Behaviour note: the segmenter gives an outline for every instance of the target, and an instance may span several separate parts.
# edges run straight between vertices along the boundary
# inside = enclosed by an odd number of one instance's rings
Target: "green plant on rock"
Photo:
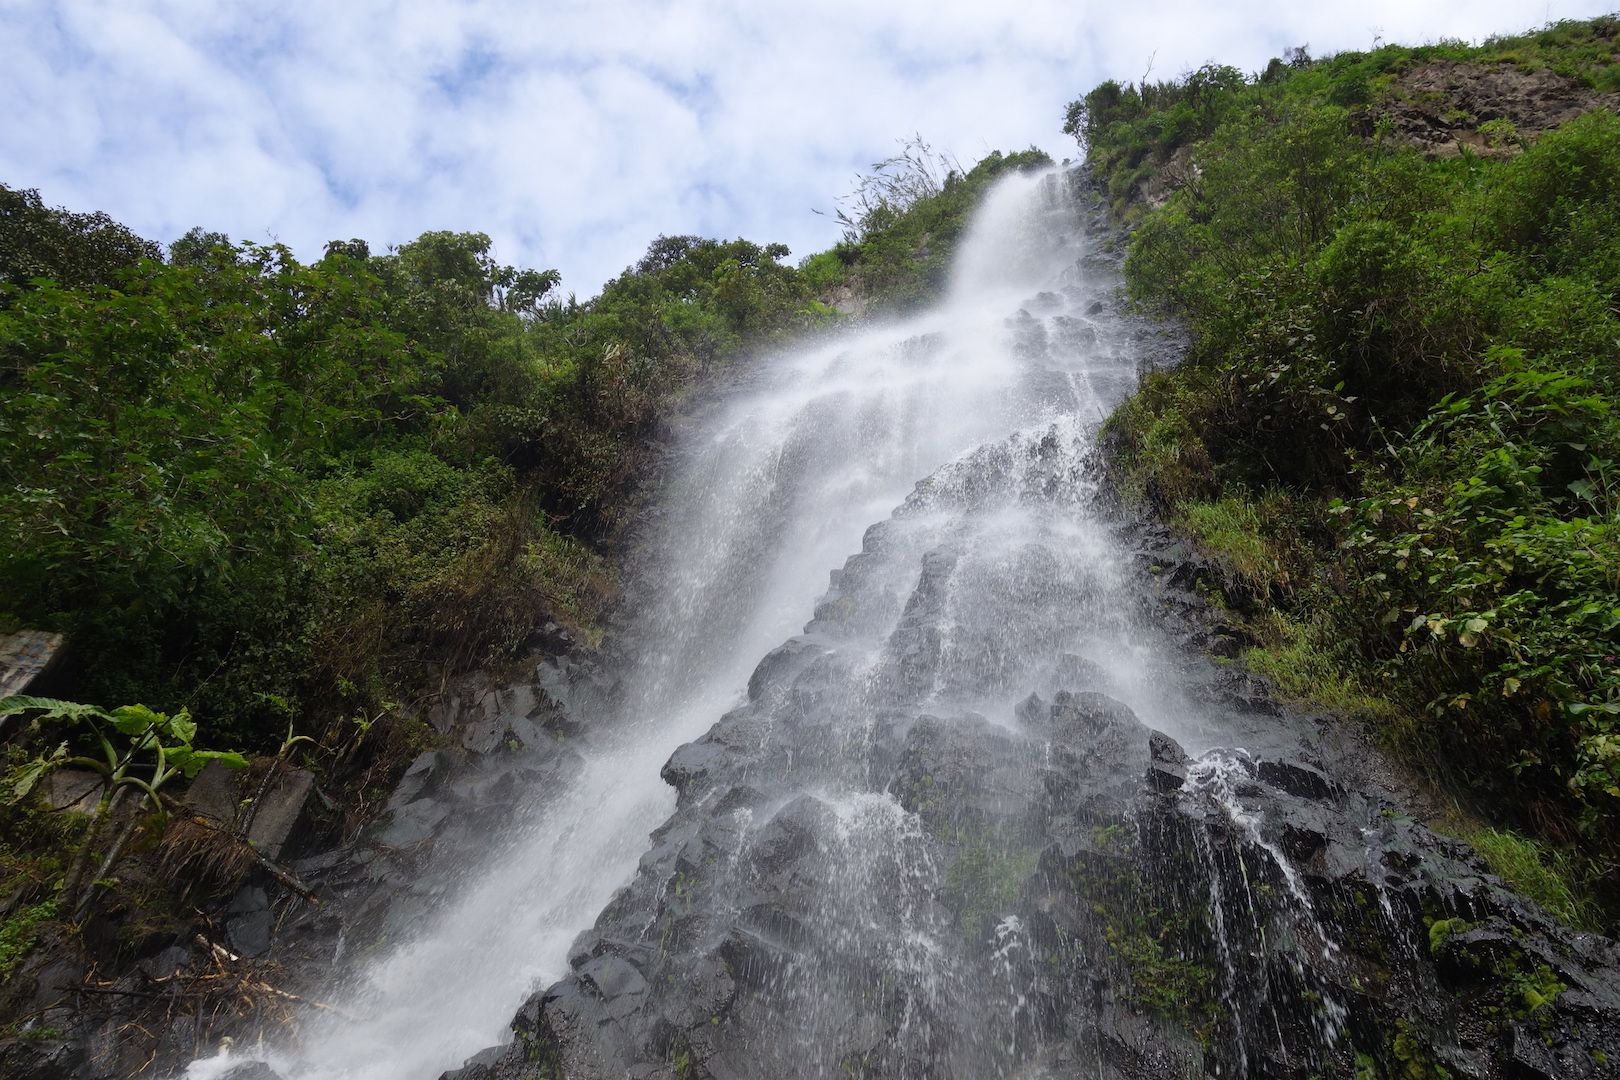
[[[202,750],[193,746],[198,727],[185,710],[171,716],[134,704],[109,711],[89,705],[38,697],[14,696],[0,701],[0,718],[28,714],[30,727],[41,737],[47,724],[68,726],[68,738],[13,769],[8,797],[13,801],[24,800],[51,771],[68,765],[90,770],[100,776],[100,793],[60,887],[61,913],[76,921],[83,918],[105,879],[111,874],[143,819],[135,814],[102,850],[103,835],[125,797],[133,791],[158,816],[166,813],[158,793],[174,776],[193,777],[206,763],[217,762],[231,768],[245,768],[248,762],[237,752]],[[76,739],[88,742],[92,753],[82,755],[70,749]]]
[[[1187,952],[1182,942],[1186,935],[1186,920],[1155,908],[1131,918],[1110,918],[1105,926],[1105,939],[1111,952],[1122,965],[1128,977],[1127,997],[1135,1006],[1183,1024],[1194,1036],[1207,1040],[1215,1022],[1214,973],[1206,962]]]
[[[1460,917],[1435,919],[1429,923],[1428,934],[1428,943],[1431,954],[1438,955],[1443,951],[1452,937],[1473,929],[1474,924]]]
[[[1569,925],[1586,929],[1596,929],[1594,914],[1584,896],[1573,860],[1566,854],[1509,831],[1484,828],[1469,832],[1464,836],[1485,861],[1487,866],[1511,888],[1539,904],[1550,914]]]
[[[978,835],[966,838],[947,871],[945,885],[946,895],[956,910],[958,925],[966,941],[975,945],[982,944],[998,919],[1013,905],[1035,868],[1039,858],[1039,849],[1005,846],[994,837]]]
[[[1532,971],[1515,971],[1505,979],[1504,993],[1510,1010],[1520,1018],[1534,1017],[1549,1006],[1568,988],[1550,967],[1538,964]]]
[[[6,980],[33,948],[39,927],[56,916],[59,904],[54,897],[35,904],[20,908],[0,923],[0,980]]]
[[[1522,139],[1514,123],[1505,117],[1498,117],[1481,124],[1477,130],[1489,147],[1498,148],[1522,145]]]
[[[1396,1030],[1391,1040],[1391,1051],[1399,1067],[1398,1077],[1402,1080],[1450,1080],[1452,1073],[1435,1062],[1432,1050],[1415,1026],[1403,1018],[1396,1021]]]

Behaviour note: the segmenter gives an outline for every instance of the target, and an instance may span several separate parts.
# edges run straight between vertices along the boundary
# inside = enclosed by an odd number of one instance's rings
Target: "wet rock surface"
[[[514,1039],[445,1076],[466,1080],[560,1077],[1115,1077],[1437,1075],[1603,1078],[1620,1062],[1620,952],[1611,941],[1566,930],[1495,881],[1465,846],[1430,832],[1405,814],[1378,758],[1318,719],[1280,707],[1258,680],[1208,657],[1221,623],[1196,597],[1203,566],[1148,521],[1098,520],[1127,553],[1120,567],[1076,558],[1055,541],[1091,490],[1084,454],[1055,430],[986,450],[927,482],[838,574],[806,632],[764,658],[750,681],[747,701],[670,758],[663,777],[679,791],[678,811],[655,833],[636,877],[574,946],[570,976],[531,998],[513,1021]],[[1131,672],[1106,641],[1158,636],[1168,669]],[[1016,534],[986,535],[984,519],[1024,516]],[[1250,745],[1243,750],[1210,745],[1214,730]],[[1157,698],[1143,688],[1173,683],[1183,695]],[[1080,641],[1085,657],[1052,643]],[[996,619],[1016,603],[1020,620]]]
[[[445,747],[420,753],[397,782],[380,817],[365,827],[350,843],[294,862],[291,867],[318,893],[318,905],[291,894],[279,896],[274,958],[315,990],[335,962],[345,960],[346,943],[390,940],[425,918],[439,900],[446,881],[465,871],[486,849],[488,836],[502,828],[517,810],[538,805],[580,767],[588,715],[616,691],[594,656],[580,648],[539,659],[530,678],[504,683],[478,672],[450,686],[428,718],[449,738]]]

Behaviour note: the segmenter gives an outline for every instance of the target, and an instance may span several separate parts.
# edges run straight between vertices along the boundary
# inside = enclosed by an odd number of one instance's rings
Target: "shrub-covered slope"
[[[1499,822],[1581,850],[1598,878],[1620,848],[1620,487],[1620,366],[1620,119],[1603,107],[1620,78],[1613,18],[1483,43],[1385,48],[1312,61],[1301,50],[1252,77],[1214,65],[1167,84],[1100,86],[1070,107],[1068,125],[1133,228],[1126,270],[1130,292],[1143,306],[1185,320],[1193,342],[1181,367],[1152,375],[1110,425],[1123,487],[1157,504],[1220,560],[1228,602],[1254,638],[1249,661],[1301,696],[1372,718],[1389,738]],[[1446,99],[1430,76],[1447,64],[1472,111]]]

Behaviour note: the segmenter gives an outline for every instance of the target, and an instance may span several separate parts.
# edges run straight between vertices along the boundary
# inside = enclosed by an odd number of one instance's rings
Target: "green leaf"
[[[104,717],[108,715],[96,706],[48,698],[15,695],[0,700],[0,717],[37,710],[45,713],[40,719],[62,719],[77,720],[87,716]]]
[[[132,737],[142,735],[154,727],[162,731],[168,718],[143,705],[120,706],[111,713],[111,719],[116,729],[124,735]]]
[[[169,763],[188,778],[194,778],[208,762],[215,761],[228,768],[237,769],[244,769],[248,767],[248,761],[239,753],[232,751],[218,751],[196,750],[187,747],[177,749],[169,753]]]
[[[12,802],[17,802],[26,798],[40,780],[58,766],[67,758],[67,744],[63,743],[57,746],[49,756],[41,757],[25,765],[13,774]]]
[[[191,718],[188,710],[183,709],[168,719],[167,732],[176,740],[187,745],[194,741],[197,733],[197,724]]]

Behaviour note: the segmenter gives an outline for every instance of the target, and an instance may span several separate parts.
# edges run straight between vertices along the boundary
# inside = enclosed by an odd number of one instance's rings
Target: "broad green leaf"
[[[67,743],[59,744],[49,756],[38,758],[19,769],[14,775],[12,795],[12,802],[20,801],[27,797],[40,780],[67,758]]]
[[[106,717],[107,713],[95,706],[55,699],[20,695],[0,699],[0,716],[13,715],[24,712],[41,711],[45,714],[41,719],[63,719],[76,720],[86,716]]]
[[[187,750],[180,752],[182,758],[179,763],[179,767],[183,774],[189,778],[193,777],[209,762],[216,761],[225,767],[233,769],[246,769],[249,763],[246,758],[238,752],[228,751]]]
[[[124,706],[114,710],[111,715],[112,722],[119,732],[130,737],[138,736],[155,727],[162,730],[167,718],[145,706],[137,704]]]
[[[169,719],[167,728],[168,732],[172,737],[180,742],[188,745],[193,742],[196,736],[197,726],[187,710],[183,709]]]

